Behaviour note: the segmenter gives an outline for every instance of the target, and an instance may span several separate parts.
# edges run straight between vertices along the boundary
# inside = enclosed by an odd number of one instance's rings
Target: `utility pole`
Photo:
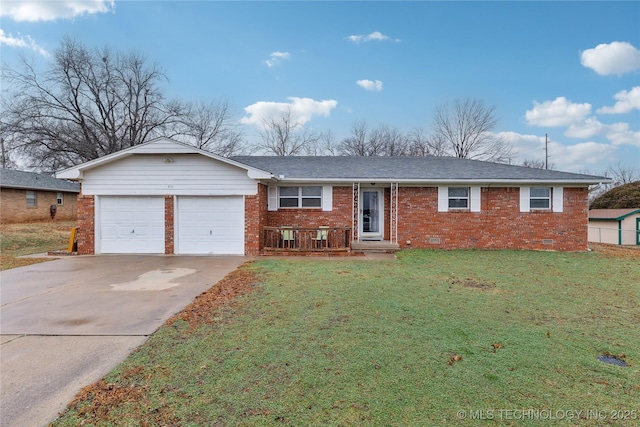
[[[545,134],[545,170],[548,170],[548,134]]]

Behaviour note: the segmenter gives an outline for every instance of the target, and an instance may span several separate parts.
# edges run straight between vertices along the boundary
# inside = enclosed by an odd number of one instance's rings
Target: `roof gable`
[[[356,181],[360,180],[382,182],[412,182],[421,183],[456,182],[496,183],[503,182],[538,184],[572,183],[586,185],[610,181],[604,177],[533,168],[450,157],[429,156],[421,157],[346,157],[342,156],[310,157],[237,156],[231,158],[237,161],[269,172],[281,180],[296,181]]]
[[[64,180],[58,179],[48,175],[31,172],[13,170],[9,169],[0,169],[0,187],[7,188],[15,188],[31,190],[45,190],[67,192],[79,193],[80,189],[78,184]]]
[[[137,154],[156,154],[169,156],[175,154],[197,154],[246,170],[249,177],[255,179],[268,179],[272,175],[247,164],[240,163],[228,158],[222,157],[187,144],[163,137],[122,150],[58,172],[55,177],[74,180],[82,179],[84,171],[88,170]]]

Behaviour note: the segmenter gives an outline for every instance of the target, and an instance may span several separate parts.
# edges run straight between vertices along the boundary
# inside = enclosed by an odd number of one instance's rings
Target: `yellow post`
[[[73,252],[74,245],[76,241],[77,231],[77,227],[73,227],[71,230],[71,232],[68,245],[68,252],[71,253]]]

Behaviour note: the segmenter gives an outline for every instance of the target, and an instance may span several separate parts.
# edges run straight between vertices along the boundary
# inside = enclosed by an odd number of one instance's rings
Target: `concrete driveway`
[[[147,339],[168,318],[181,310],[197,296],[250,258],[236,256],[212,257],[200,256],[105,255],[99,256],[71,257],[2,272],[0,286],[0,426],[44,426],[54,419],[83,387],[100,379]]]

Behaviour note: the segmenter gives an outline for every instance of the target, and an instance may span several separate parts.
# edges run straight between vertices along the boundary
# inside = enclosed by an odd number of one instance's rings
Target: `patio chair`
[[[316,235],[316,237],[312,239],[314,243],[314,247],[318,248],[322,248],[327,247],[328,249],[328,238],[329,226],[319,226]]]
[[[295,233],[292,226],[281,226],[280,228],[282,247],[285,248],[291,248],[295,247]]]

